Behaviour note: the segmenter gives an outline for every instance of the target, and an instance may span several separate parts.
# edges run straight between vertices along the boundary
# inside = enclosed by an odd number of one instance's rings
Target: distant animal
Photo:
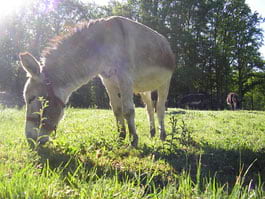
[[[77,89],[97,75],[101,78],[110,98],[110,104],[116,118],[118,130],[122,139],[126,137],[125,124],[126,119],[129,131],[132,139],[131,144],[136,147],[138,143],[138,136],[136,132],[135,121],[135,112],[133,100],[133,93],[139,93],[147,106],[151,136],[155,135],[154,111],[151,99],[151,91],[156,90],[158,95],[157,107],[160,135],[161,140],[165,140],[166,136],[164,121],[165,103],[167,99],[171,77],[175,68],[175,58],[168,41],[162,35],[142,24],[123,17],[115,16],[109,18],[94,20],[77,27],[67,35],[59,36],[52,40],[49,46],[45,48],[41,56],[41,63],[28,52],[20,53],[20,59],[23,67],[29,77],[24,88],[24,97],[26,104],[26,120],[25,133],[28,140],[34,140],[40,143],[44,143],[49,140],[49,135],[57,126],[63,115],[65,105],[73,91]],[[41,104],[38,97],[42,97],[48,101],[48,106],[44,111],[44,120],[35,112],[40,112]]]
[[[226,99],[227,103],[231,108],[233,110],[235,110],[239,108],[240,104],[240,102],[238,94],[234,93],[235,92],[230,92],[227,97]]]
[[[178,102],[178,106],[181,108],[197,109],[201,109],[203,110],[208,109],[210,100],[209,97],[209,95],[205,93],[190,93],[182,97],[180,101]]]

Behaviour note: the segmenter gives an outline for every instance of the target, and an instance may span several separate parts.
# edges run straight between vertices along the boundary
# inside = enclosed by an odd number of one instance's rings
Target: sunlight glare
[[[0,0],[0,20],[1,20],[8,16],[13,14],[21,9],[22,6],[28,5],[35,0]]]

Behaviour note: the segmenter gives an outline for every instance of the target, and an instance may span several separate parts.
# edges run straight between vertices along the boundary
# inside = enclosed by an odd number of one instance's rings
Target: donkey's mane
[[[99,46],[101,41],[99,38],[95,38],[98,34],[99,28],[105,19],[98,19],[96,20],[92,20],[78,25],[72,29],[66,34],[54,37],[48,44],[46,48],[42,51],[41,62],[42,68],[42,72],[44,69],[48,78],[55,84],[59,85],[64,85],[68,82],[78,81],[88,74],[89,70],[85,67],[80,67],[89,56],[96,53],[97,46]]]
[[[41,57],[45,57],[52,53],[54,50],[58,49],[60,45],[63,45],[65,39],[72,37],[74,33],[79,32],[77,31],[82,31],[90,25],[93,24],[93,21],[88,21],[90,22],[83,22],[83,23],[76,26],[70,28],[67,33],[61,34],[56,36],[49,40],[46,47],[43,50],[41,55],[43,56]]]
[[[69,30],[68,33],[63,34],[56,36],[49,41],[47,45],[41,53],[42,61],[45,62],[45,60],[50,59],[57,58],[61,56],[65,56],[66,53],[67,55],[67,51],[73,51],[73,48],[78,47],[78,44],[82,42],[82,43],[86,42],[86,38],[88,38],[86,34],[89,34],[89,32],[93,27],[96,24],[106,19],[97,19],[95,20],[90,20],[90,21],[79,24]]]

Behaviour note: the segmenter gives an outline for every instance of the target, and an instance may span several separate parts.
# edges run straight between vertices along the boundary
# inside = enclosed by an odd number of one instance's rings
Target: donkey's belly
[[[152,91],[157,89],[169,81],[172,75],[172,71],[169,70],[165,68],[157,67],[152,67],[148,66],[150,67],[144,67],[147,69],[145,70],[144,71],[142,67],[140,70],[136,70],[134,74],[135,74],[134,79],[134,91],[135,93],[147,91]]]

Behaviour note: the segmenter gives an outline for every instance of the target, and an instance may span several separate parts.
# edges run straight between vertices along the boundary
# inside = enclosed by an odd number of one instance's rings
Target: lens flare
[[[33,2],[35,0],[7,0],[3,1],[0,1],[0,20],[4,20],[7,17],[16,13],[17,12],[21,11],[22,7],[26,6]]]

